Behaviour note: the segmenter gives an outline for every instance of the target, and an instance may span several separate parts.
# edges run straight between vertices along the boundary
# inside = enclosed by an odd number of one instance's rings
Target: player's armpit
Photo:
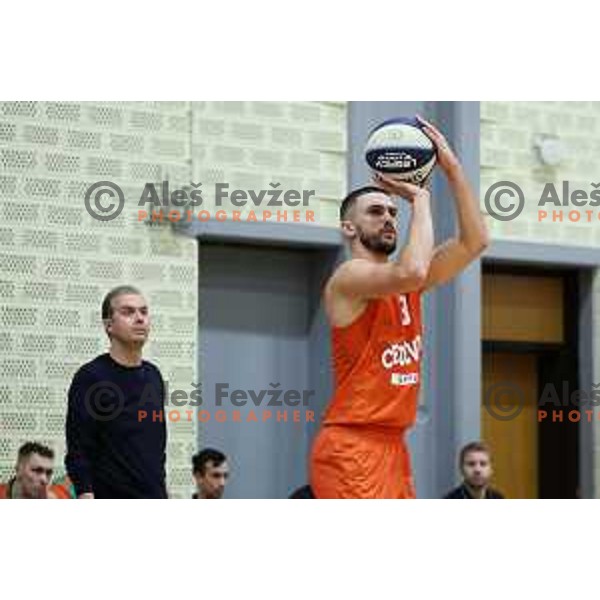
[[[427,290],[434,286],[445,283],[455,277],[483,252],[486,246],[484,245],[474,248],[469,248],[457,238],[453,238],[436,247],[430,264],[429,271],[426,277],[423,289]]]
[[[369,299],[396,293],[405,293],[422,289],[424,284],[427,272],[424,268],[414,265],[397,262],[376,263],[363,259],[353,259],[340,266],[331,283],[332,289],[349,297]]]

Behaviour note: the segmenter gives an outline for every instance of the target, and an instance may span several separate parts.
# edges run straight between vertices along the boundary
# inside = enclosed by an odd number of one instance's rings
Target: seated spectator
[[[488,446],[483,442],[476,441],[466,445],[461,449],[459,457],[459,465],[463,478],[462,484],[448,493],[444,498],[447,499],[503,499],[504,497],[500,492],[494,489],[489,486],[491,478],[493,473],[491,461],[491,452]]]
[[[221,499],[224,493],[225,488],[229,475],[229,469],[226,455],[219,451],[207,447],[192,457],[192,472],[197,488],[197,492],[191,497],[195,499]]]
[[[68,493],[65,493],[65,486],[60,485],[52,486],[50,484],[54,470],[54,454],[53,450],[37,442],[27,442],[19,448],[16,467],[16,474],[6,485],[0,485],[0,499],[60,499],[69,497]]]

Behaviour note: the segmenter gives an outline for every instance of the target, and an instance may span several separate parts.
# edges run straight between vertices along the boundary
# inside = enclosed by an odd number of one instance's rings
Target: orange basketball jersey
[[[422,335],[420,293],[412,292],[371,300],[359,318],[347,327],[332,327],[332,346],[335,382],[335,391],[324,416],[323,425],[314,444],[311,457],[311,484],[316,496],[322,498],[405,498],[414,497],[409,457],[403,433],[415,423],[420,385],[420,370],[422,351]]]

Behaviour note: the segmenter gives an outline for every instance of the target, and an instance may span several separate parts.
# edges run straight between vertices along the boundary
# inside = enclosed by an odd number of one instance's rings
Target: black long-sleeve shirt
[[[96,498],[166,498],[165,469],[166,434],[166,413],[164,409],[165,386],[158,368],[146,360],[136,367],[127,367],[116,362],[106,353],[79,368],[73,379],[68,394],[68,407],[66,423],[67,451],[65,466],[78,495],[91,491]]]
[[[444,496],[444,499],[473,499],[473,497],[470,493],[466,485],[464,483],[459,486],[453,489]],[[485,492],[485,499],[504,499],[504,496],[498,491],[492,488],[487,488]]]

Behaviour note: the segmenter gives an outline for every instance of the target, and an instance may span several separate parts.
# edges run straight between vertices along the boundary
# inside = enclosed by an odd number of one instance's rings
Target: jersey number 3
[[[401,325],[404,326],[411,324],[411,320],[408,303],[407,299],[405,295],[400,295],[399,297],[401,317]]]

